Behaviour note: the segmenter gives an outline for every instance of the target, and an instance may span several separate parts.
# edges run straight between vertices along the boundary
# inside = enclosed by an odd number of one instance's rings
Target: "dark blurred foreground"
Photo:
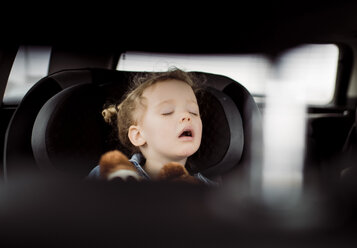
[[[80,181],[69,178],[46,176],[27,176],[25,180],[21,180],[1,185],[0,194],[0,247],[146,247],[315,247],[356,247],[357,243],[356,230],[357,196],[356,184],[338,184],[323,192],[319,190],[305,192],[301,198],[288,204],[283,202],[272,205],[266,204],[258,197],[248,193],[247,188],[241,187],[236,182],[228,183],[220,188],[210,188],[202,186],[162,183],[111,183]]]

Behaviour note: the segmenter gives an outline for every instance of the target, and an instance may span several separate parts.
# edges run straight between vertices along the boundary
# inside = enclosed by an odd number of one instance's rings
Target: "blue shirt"
[[[137,153],[133,155],[129,161],[133,164],[135,168],[136,168],[139,175],[146,180],[151,180],[150,176],[145,171],[140,164],[144,159],[144,158],[141,153]],[[200,173],[197,173],[193,175],[193,176],[207,185],[213,186],[217,186],[220,184],[216,182],[210,179],[209,179]],[[100,169],[98,164],[97,166],[93,168],[86,178],[90,179],[99,179],[100,177]]]

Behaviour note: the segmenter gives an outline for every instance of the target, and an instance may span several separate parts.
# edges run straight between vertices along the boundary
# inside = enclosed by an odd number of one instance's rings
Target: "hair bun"
[[[109,106],[102,111],[102,114],[105,122],[109,124],[114,124],[117,117],[117,109],[115,105],[111,105]]]

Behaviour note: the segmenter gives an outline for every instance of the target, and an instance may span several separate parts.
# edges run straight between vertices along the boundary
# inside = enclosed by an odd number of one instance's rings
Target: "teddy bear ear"
[[[113,150],[105,153],[101,156],[99,164],[111,164],[126,163],[124,164],[130,163],[126,155],[125,155],[121,152],[118,150]]]
[[[202,182],[196,178],[190,175],[184,166],[178,163],[172,162],[171,163],[165,164],[161,170],[160,171],[158,177],[158,181],[166,181],[171,182],[184,183],[201,184]]]
[[[134,146],[139,147],[145,145],[146,141],[143,135],[139,126],[133,125],[129,127],[128,134],[129,139]]]
[[[103,175],[107,175],[116,169],[119,165],[123,165],[132,167],[132,165],[126,156],[121,152],[117,150],[113,150],[107,152],[102,155],[99,162],[100,170],[100,174]]]
[[[188,175],[188,173],[184,166],[178,163],[172,162],[169,163],[164,165],[159,172],[158,179],[159,180],[169,180],[174,178],[179,177],[183,175]]]

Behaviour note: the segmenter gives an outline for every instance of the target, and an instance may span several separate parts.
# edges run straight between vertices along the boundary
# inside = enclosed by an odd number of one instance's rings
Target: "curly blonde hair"
[[[175,68],[176,69],[171,69],[165,72],[155,72],[139,73],[135,75],[130,84],[127,92],[124,94],[123,99],[119,104],[113,104],[106,106],[102,112],[103,117],[106,122],[117,127],[118,132],[117,134],[120,142],[132,153],[139,152],[139,149],[132,144],[128,136],[128,132],[131,125],[136,125],[138,120],[135,115],[135,111],[139,106],[143,106],[142,97],[144,90],[158,82],[160,82],[173,79],[182,81],[190,85],[196,95],[203,89],[197,84],[198,78],[192,73],[188,72]]]

